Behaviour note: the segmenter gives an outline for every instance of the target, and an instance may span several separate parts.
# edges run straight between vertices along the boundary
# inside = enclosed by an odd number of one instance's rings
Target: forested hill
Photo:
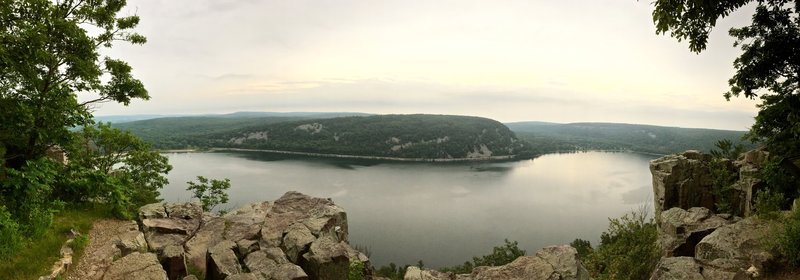
[[[735,143],[739,142],[746,131],[704,129],[669,127],[646,125],[611,123],[575,123],[563,124],[540,122],[517,122],[505,124],[521,139],[531,143],[532,152],[538,154],[559,151],[592,150],[627,150],[639,152],[662,154],[672,154],[692,149],[697,150],[708,151],[715,148],[714,144],[719,140],[728,139]],[[747,147],[751,148],[755,146],[747,142],[741,142]]]
[[[116,127],[129,130],[151,143],[157,148],[168,149],[193,147],[198,148],[216,147],[277,150],[316,153],[409,158],[478,158],[515,155],[527,150],[526,145],[517,139],[514,133],[501,123],[487,118],[463,116],[433,115],[376,115],[312,119],[287,117],[237,118],[185,117],[156,119],[116,124]]]

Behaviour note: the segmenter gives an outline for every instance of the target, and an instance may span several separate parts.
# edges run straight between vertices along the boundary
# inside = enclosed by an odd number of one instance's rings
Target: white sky
[[[129,0],[129,11],[142,17],[138,31],[149,39],[142,47],[119,44],[108,54],[128,61],[151,94],[151,101],[134,101],[129,107],[107,103],[96,109],[96,115],[229,113],[239,111],[289,111],[395,113],[423,113],[477,115],[502,121],[617,122],[746,130],[753,122],[756,101],[739,98],[727,103],[722,95],[734,70],[731,63],[741,51],[733,47],[727,29],[749,23],[749,8],[720,21],[712,34],[709,49],[699,55],[689,52],[687,45],[667,36],[655,35],[650,1],[618,0],[528,1],[410,0],[283,0],[279,1],[183,0]]]

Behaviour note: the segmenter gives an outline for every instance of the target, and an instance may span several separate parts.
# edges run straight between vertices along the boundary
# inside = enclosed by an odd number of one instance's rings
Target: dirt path
[[[114,240],[124,233],[129,232],[131,227],[137,228],[136,223],[132,221],[106,219],[95,222],[89,234],[89,243],[85,249],[78,263],[77,267],[72,268],[69,272],[66,279],[73,280],[100,280],[105,272],[113,260],[115,253],[119,251],[114,245]]]

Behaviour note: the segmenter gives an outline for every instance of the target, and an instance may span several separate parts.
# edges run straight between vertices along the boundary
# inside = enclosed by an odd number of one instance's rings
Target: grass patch
[[[16,252],[9,258],[0,262],[0,279],[14,280],[19,279],[35,279],[47,273],[54,263],[60,256],[60,248],[68,238],[67,235],[72,228],[86,236],[91,228],[94,221],[101,218],[110,217],[110,209],[102,205],[82,205],[66,209],[56,214],[52,225],[42,237],[34,240],[24,240],[20,250]],[[89,239],[85,238],[84,246],[76,246],[73,262],[73,268],[77,263],[78,259]]]

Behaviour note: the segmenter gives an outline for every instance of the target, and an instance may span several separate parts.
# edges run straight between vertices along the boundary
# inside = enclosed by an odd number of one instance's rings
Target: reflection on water
[[[174,168],[169,177],[171,183],[162,192],[162,197],[169,201],[186,201],[190,199],[185,183],[198,175],[231,179],[230,202],[221,208],[233,208],[243,203],[264,200],[275,200],[287,191],[294,190],[318,197],[330,197],[348,212],[351,243],[369,247],[376,266],[390,263],[411,264],[421,259],[430,267],[460,264],[474,256],[489,253],[493,246],[502,244],[504,238],[519,241],[521,247],[531,253],[544,246],[571,242],[575,237],[595,241],[607,226],[607,217],[616,217],[652,199],[648,162],[652,156],[623,153],[589,152],[584,153],[546,155],[532,160],[492,163],[400,163],[383,161],[303,157],[261,153],[189,153],[168,155]]]

